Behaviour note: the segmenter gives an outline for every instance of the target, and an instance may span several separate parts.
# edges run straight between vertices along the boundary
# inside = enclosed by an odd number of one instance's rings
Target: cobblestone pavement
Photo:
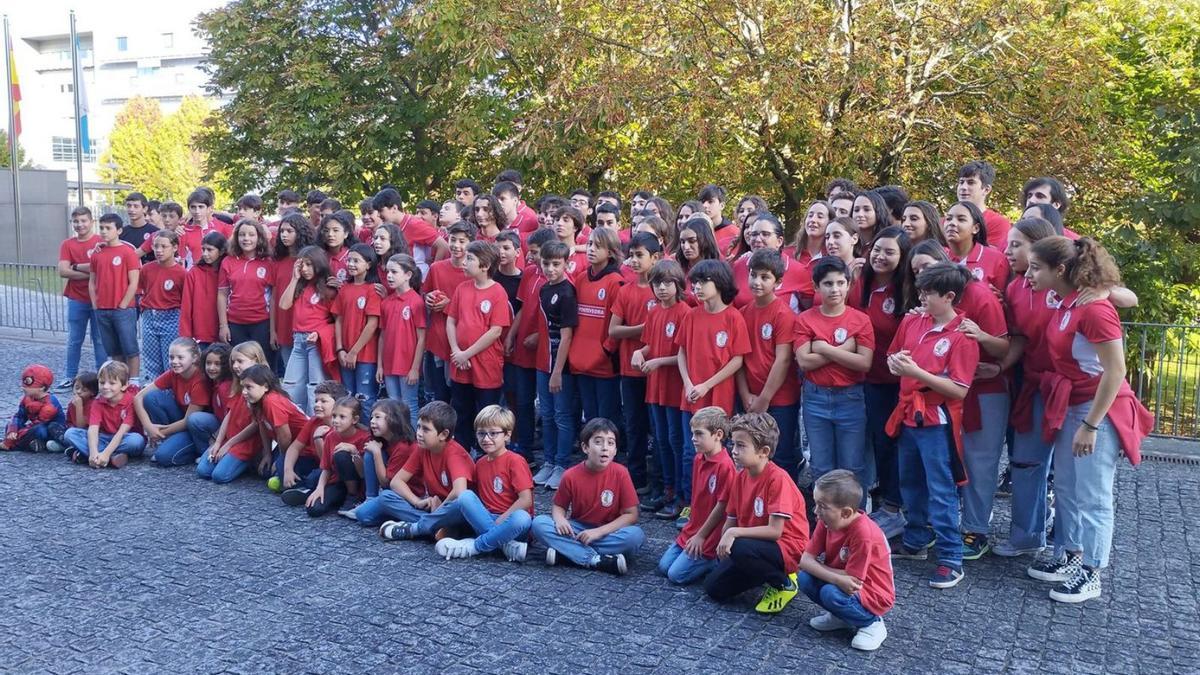
[[[967,565],[963,584],[938,592],[923,583],[931,564],[904,561],[896,564],[897,606],[886,618],[890,636],[880,651],[867,655],[849,649],[849,634],[817,635],[806,623],[818,610],[799,597],[779,616],[764,619],[753,612],[754,596],[726,606],[714,605],[696,588],[673,588],[652,571],[675,531],[659,521],[644,523],[650,539],[625,578],[561,567],[547,568],[536,558],[520,566],[498,559],[444,562],[423,542],[382,543],[372,532],[335,516],[314,521],[283,505],[256,479],[221,487],[198,479],[187,469],[161,469],[138,462],[116,472],[69,465],[61,457],[0,454],[0,574],[4,587],[0,611],[0,672],[336,672],[381,669],[414,672],[806,672],[969,673],[996,671],[1075,673],[1198,673],[1200,656],[1200,469],[1156,462],[1118,472],[1118,530],[1102,598],[1074,607],[1051,602],[1044,586],[1024,576],[1021,562],[991,557]],[[34,358],[61,369],[61,346],[0,338],[0,412],[11,413],[20,368]],[[996,530],[1003,531],[1007,502],[999,499]],[[539,513],[548,509],[548,497],[538,495]]]

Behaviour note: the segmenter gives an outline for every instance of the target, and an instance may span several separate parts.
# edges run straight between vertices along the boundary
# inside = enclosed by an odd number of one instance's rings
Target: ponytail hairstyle
[[[178,337],[169,344],[168,350],[178,347],[191,353],[193,359],[197,364],[202,371],[203,369],[203,363],[201,360],[201,353],[197,341],[190,337]]]
[[[805,221],[797,231],[793,242],[794,250],[793,254],[796,260],[800,260],[803,253],[807,252],[809,244],[809,235],[807,231],[807,212],[818,206],[824,208],[826,215],[826,225],[835,218],[830,204],[823,200],[818,200],[811,203],[806,212]],[[825,250],[823,240],[824,232],[822,231],[821,236],[822,240],[821,245],[821,251]]]
[[[274,255],[277,260],[286,258],[294,255],[299,251],[306,247],[316,243],[316,232],[308,218],[296,211],[292,211],[283,216],[278,226],[274,244]],[[278,229],[282,229],[285,225],[290,227],[295,233],[295,242],[290,248],[284,245],[278,234]]]
[[[976,231],[973,237],[973,242],[984,246],[988,246],[987,229],[983,214],[979,207],[972,202],[966,201],[960,201],[951,206],[962,206],[967,209],[973,222],[976,226]]]
[[[372,409],[372,413],[382,412],[385,417],[387,427],[392,436],[398,441],[409,443],[415,442],[415,433],[411,425],[411,415],[407,405],[400,401],[393,399],[380,399]],[[386,440],[379,437],[374,438],[379,441],[386,444]]]
[[[349,252],[357,254],[364,259],[368,266],[364,281],[367,283],[375,283],[379,281],[377,270],[379,258],[371,246],[363,243],[356,243],[349,247]]]
[[[920,240],[913,240],[910,234],[910,240],[914,245],[926,239],[934,239],[944,247],[948,245],[941,227],[941,217],[935,205],[930,202],[922,200],[917,200],[906,203],[902,212],[912,207],[920,212],[927,228],[924,237]]]
[[[351,411],[354,421],[354,426],[360,428],[363,426],[363,409],[362,402],[356,395],[347,395],[336,400],[334,404],[334,408],[341,407],[347,408]]]
[[[400,253],[392,256],[388,259],[387,264],[395,264],[410,274],[410,288],[419,294],[422,280],[422,274],[414,259],[409,254]]]
[[[202,239],[202,246],[209,246],[215,249],[219,252],[217,260],[211,266],[216,269],[220,268],[222,260],[226,254],[227,246],[227,238],[219,231],[213,230],[204,235]],[[195,261],[195,264],[201,266],[207,266],[202,259]]]
[[[1040,217],[1024,217],[1015,222],[1012,227],[1020,232],[1032,244],[1046,238],[1059,235],[1051,223]]]
[[[252,366],[243,371],[240,380],[243,387],[246,382],[251,382],[267,388],[269,393],[276,392],[287,398],[287,394],[282,387],[279,378],[268,365],[262,364]],[[251,406],[256,415],[260,414],[263,402],[266,397],[265,396]]]
[[[876,274],[870,262],[869,257],[876,242],[885,239],[895,239],[900,252],[900,257],[896,270],[892,273],[891,286],[891,291],[894,307],[891,313],[896,319],[904,316],[905,279],[904,268],[909,262],[909,253],[913,246],[907,233],[903,228],[896,226],[890,226],[880,231],[871,242],[870,248],[867,252],[868,259],[861,269],[861,308],[868,307],[871,296]]]
[[[1026,207],[1025,211],[1036,210],[1040,218],[1048,222],[1052,227],[1057,235],[1064,235],[1064,225],[1061,212],[1049,204],[1034,204]]]
[[[311,283],[316,290],[321,293],[323,297],[330,297],[334,292],[327,286],[327,281],[331,274],[328,256],[323,247],[316,245],[310,245],[300,250],[297,256],[297,260],[306,260],[312,265],[314,272],[314,277]],[[310,283],[301,278],[296,286],[294,300],[299,299]]]
[[[1111,255],[1100,244],[1090,237],[1085,237],[1072,241],[1065,237],[1056,235],[1039,240],[1033,246],[1031,254],[1050,267],[1064,269],[1063,278],[1073,289],[1088,288],[1110,288],[1121,283],[1120,271]]]

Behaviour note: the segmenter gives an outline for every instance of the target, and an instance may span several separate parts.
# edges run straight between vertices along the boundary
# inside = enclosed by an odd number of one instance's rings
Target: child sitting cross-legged
[[[626,467],[614,461],[617,448],[617,428],[609,419],[597,418],[587,421],[578,437],[587,460],[565,471],[553,501],[552,516],[540,515],[533,519],[532,530],[535,537],[547,546],[546,564],[555,565],[560,554],[581,567],[597,569],[619,575],[627,573],[627,556],[637,552],[645,541],[644,532],[637,525],[639,505],[636,491]]]
[[[50,439],[47,443],[47,449],[56,453],[65,453],[67,446],[65,435],[66,431],[73,428],[87,429],[89,412],[92,403],[99,394],[99,386],[96,372],[80,372],[75,378],[73,388],[74,397],[69,401],[65,408],[65,424],[57,424],[53,423],[49,425]]]
[[[50,369],[40,364],[32,364],[24,369],[21,376],[21,386],[23,393],[16,413],[5,431],[4,437],[0,442],[0,450],[26,450],[34,452],[45,452],[48,448],[47,443],[52,437],[52,431],[64,429],[66,420],[62,405],[54,395],[50,393],[50,388],[53,384],[53,376]]]
[[[810,619],[809,626],[823,632],[845,629],[856,631],[851,647],[865,651],[875,651],[888,636],[882,617],[895,603],[895,591],[888,543],[880,527],[859,509],[863,490],[852,471],[839,469],[823,474],[814,484],[815,509],[819,521],[801,559],[797,582],[802,592],[827,612]]]
[[[533,515],[533,485],[532,475],[525,458],[507,448],[516,424],[514,412],[496,405],[488,405],[475,418],[476,442],[485,454],[476,462],[475,471],[477,491],[466,489],[451,503],[475,532],[476,537],[464,539],[443,538],[436,543],[435,551],[446,559],[470,557],[499,550],[512,562],[521,562],[526,558],[527,545],[523,540],[529,531]]]
[[[145,438],[135,431],[138,427],[133,405],[135,391],[130,388],[128,366],[122,362],[111,360],[102,365],[98,373],[99,395],[92,403],[89,409],[87,429],[73,428],[66,431],[67,452],[72,461],[79,463],[87,462],[90,466],[119,468],[127,464],[129,457],[141,457],[145,448]]]
[[[725,526],[717,548],[718,566],[705,578],[705,592],[716,601],[727,601],[752,588],[765,586],[765,592],[755,608],[759,613],[777,613],[782,611],[798,591],[796,571],[808,539],[808,530],[804,498],[787,472],[771,461],[778,440],[779,428],[768,413],[746,413],[731,420],[732,451],[734,462],[743,469],[736,474],[730,491]]]

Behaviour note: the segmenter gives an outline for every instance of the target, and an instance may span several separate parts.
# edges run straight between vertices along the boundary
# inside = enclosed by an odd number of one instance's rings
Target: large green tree
[[[11,153],[9,145],[9,138],[7,130],[0,130],[0,168],[9,168],[11,164]],[[31,168],[32,166],[26,155],[23,145],[18,140],[17,149],[17,163],[19,168]]]

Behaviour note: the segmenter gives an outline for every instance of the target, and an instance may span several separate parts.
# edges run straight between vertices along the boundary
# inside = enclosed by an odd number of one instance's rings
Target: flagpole
[[[83,153],[82,126],[80,100],[80,92],[82,73],[82,68],[79,62],[79,58],[76,28],[76,18],[74,10],[70,11],[70,35],[73,72],[73,84],[76,138],[77,190],[78,206],[84,206],[83,171]]]
[[[6,57],[6,71],[9,120],[10,168],[12,177],[15,231],[15,261],[21,263],[21,213],[20,182],[18,160],[18,138],[16,134],[16,117],[15,104],[13,96],[13,50],[10,33],[8,16],[4,15],[3,19],[4,35],[4,45]]]

